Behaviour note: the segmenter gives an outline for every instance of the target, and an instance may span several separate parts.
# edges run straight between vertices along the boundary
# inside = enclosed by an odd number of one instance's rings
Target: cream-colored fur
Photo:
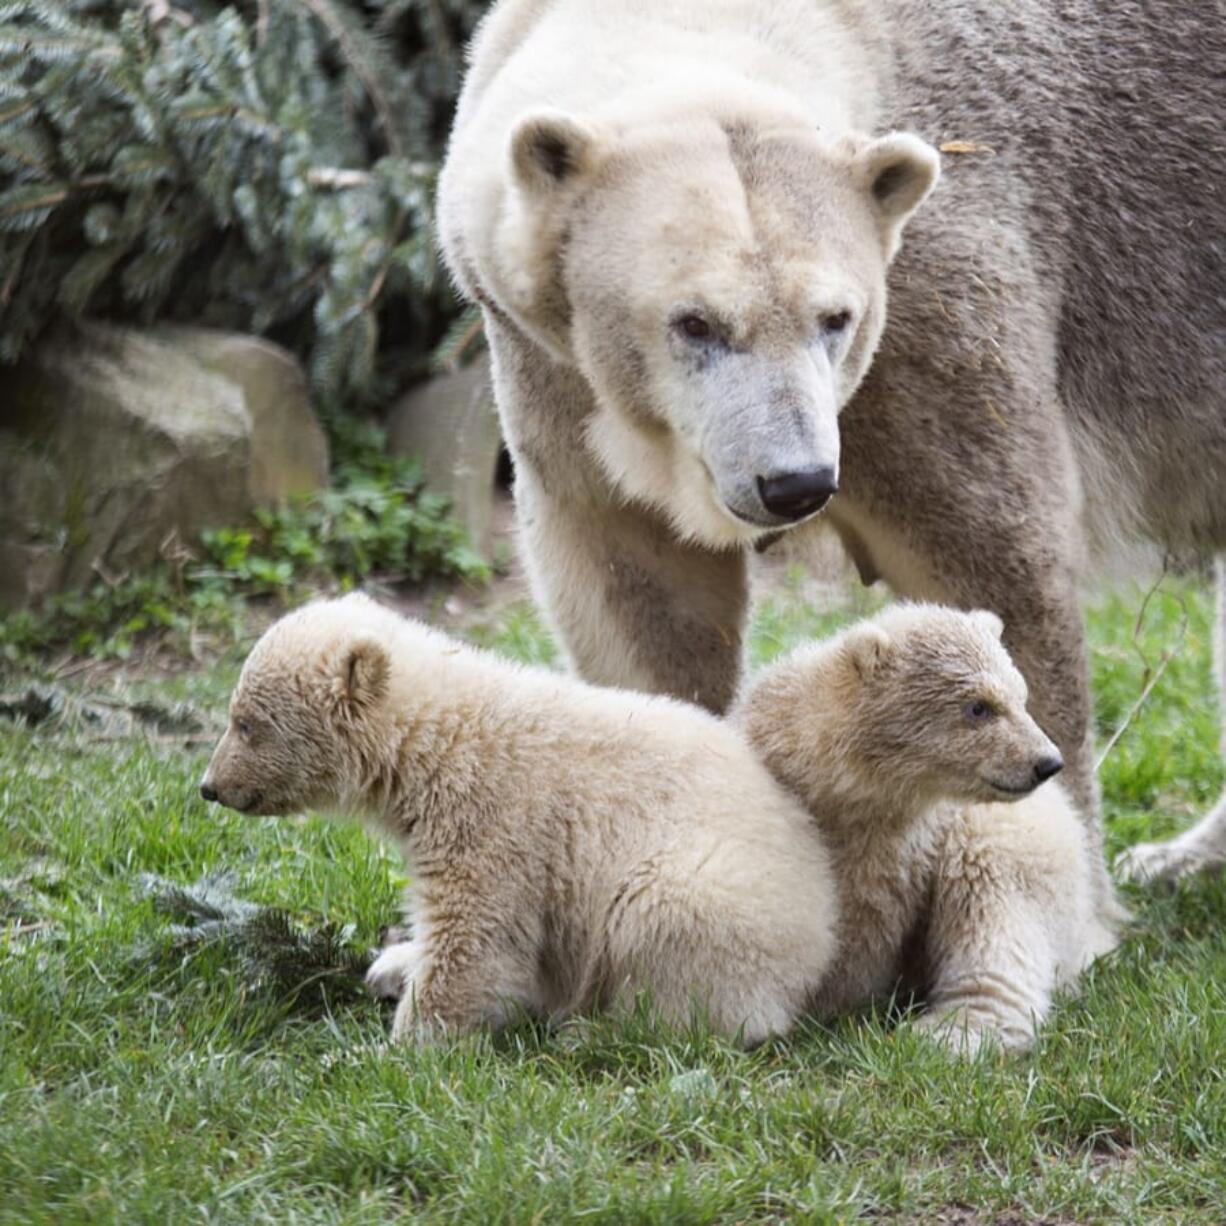
[[[1054,746],[1026,712],[1027,687],[999,640],[1002,624],[991,612],[964,613],[932,605],[898,605],[826,642],[803,647],[753,679],[733,715],[777,778],[805,802],[831,848],[840,895],[840,950],[814,1003],[819,1014],[830,1015],[887,995],[901,984],[922,990],[928,1006],[919,1023],[966,1052],[990,1039],[1011,1050],[1028,1047],[1051,1005],[1052,994],[1117,942],[1113,925],[1100,917],[1094,885],[1093,849],[1066,792],[1051,776],[1061,763]]]
[[[785,521],[764,503],[756,477],[824,469],[838,482],[838,414],[867,371],[885,316],[885,276],[905,223],[939,175],[936,151],[906,132],[875,137],[879,32],[869,16],[849,24],[805,0],[697,4],[690,0],[566,0],[546,6],[534,0],[511,0],[497,6],[479,32],[440,187],[440,232],[449,265],[464,291],[560,365],[579,372],[593,410],[581,430],[585,457],[623,497],[667,516],[678,536],[709,546],[745,545]],[[500,407],[511,443],[523,456],[510,388],[523,378],[496,360]],[[700,315],[711,332],[695,342],[677,324]],[[576,57],[575,47],[600,46],[600,55]],[[491,329],[496,359],[507,349]]]
[[[1038,717],[1066,757],[1065,784],[1093,832],[1098,810],[1081,588],[1094,554],[1202,555],[1226,549],[1226,303],[1219,237],[1226,229],[1220,138],[1226,78],[1204,67],[1226,61],[1226,28],[1218,5],[1069,3],[1056,0],[497,0],[475,41],[438,202],[444,251],[461,288],[484,308],[504,429],[516,463],[518,513],[535,588],[574,667],[590,680],[652,689],[725,710],[740,679],[747,583],[730,547],[773,529],[736,516],[753,508],[755,478],[786,454],[800,470],[837,464],[838,491],[825,510],[867,576],[881,577],[901,595],[998,612]],[[909,191],[883,231],[854,170],[873,141],[898,129],[950,150],[934,193],[915,213]],[[688,372],[659,315],[698,299],[729,313],[734,341],[724,358]],[[1226,804],[1185,840],[1128,857],[1136,871],[1172,873],[1221,859],[1226,842]],[[800,344],[804,327],[840,294],[863,312],[840,347]],[[889,316],[876,287],[888,261]],[[1100,899],[1110,911],[1110,883],[1099,869]]]
[[[401,1038],[499,1025],[520,1010],[553,1018],[598,1006],[622,1007],[645,989],[665,1016],[679,1022],[702,1010],[719,1030],[751,1043],[788,1031],[834,956],[835,894],[822,838],[800,805],[776,783],[735,731],[701,710],[667,699],[594,688],[574,679],[507,663],[356,596],[309,605],[271,626],[249,656],[232,699],[229,724],[201,784],[206,796],[243,812],[277,814],[313,808],[360,816],[401,848],[410,870],[412,940],[385,951],[370,971],[372,988],[401,997],[392,1033]]]

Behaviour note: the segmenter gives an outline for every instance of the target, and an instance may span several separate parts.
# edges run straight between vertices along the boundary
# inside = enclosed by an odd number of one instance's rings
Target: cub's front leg
[[[972,1055],[984,1044],[994,1044],[1007,1051],[1023,1051],[1033,1045],[1038,1029],[1051,1011],[1053,993],[1114,944],[1114,936],[1096,919],[1090,855],[1086,835],[1073,811],[1053,789],[1050,808],[1044,801],[1046,788],[1016,805],[994,804],[969,806],[952,826],[935,876],[926,961],[928,1008],[917,1024],[960,1055]]]
[[[498,1029],[524,1012],[534,1016],[541,1012],[540,970],[537,960],[514,947],[508,935],[509,924],[500,924],[491,891],[473,888],[458,899],[446,899],[414,912],[415,935],[411,941],[389,947],[372,966],[367,979],[392,988],[399,986],[399,999],[392,1025],[392,1040],[422,1043],[466,1035],[482,1028]]]

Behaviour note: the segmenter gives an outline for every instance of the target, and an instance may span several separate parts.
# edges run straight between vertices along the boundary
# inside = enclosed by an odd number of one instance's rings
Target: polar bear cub
[[[833,855],[841,908],[839,953],[814,1001],[818,1014],[830,1015],[887,995],[900,985],[921,989],[928,1003],[920,1024],[967,1053],[988,1038],[1011,1050],[1028,1047],[1050,1007],[1053,993],[1118,942],[1114,927],[1096,917],[1093,850],[1067,792],[1052,778],[1063,766],[1057,749],[1026,712],[1027,686],[1000,641],[1002,622],[990,612],[965,613],[933,605],[901,603],[825,642],[802,647],[752,680],[733,714],[777,779],[805,802]]]
[[[701,710],[673,700],[593,687],[572,678],[513,665],[354,595],[311,604],[275,622],[251,651],[231,700],[229,723],[201,782],[204,797],[248,814],[286,814],[310,807],[359,816],[400,846],[410,869],[412,941],[392,947],[372,968],[374,986],[400,996],[392,1036],[409,1039],[499,1026],[519,1011],[556,1018],[592,1007],[622,1007],[645,989],[666,1018],[682,1022],[700,1009],[718,1030],[752,1044],[790,1029],[834,958],[836,903],[830,863],[820,833],[802,806],[775,781],[735,730]]]

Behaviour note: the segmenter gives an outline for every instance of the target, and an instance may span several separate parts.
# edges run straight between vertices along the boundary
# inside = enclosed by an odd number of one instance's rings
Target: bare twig
[[[1120,724],[1115,730],[1100,753],[1095,763],[1095,773],[1100,770],[1104,762],[1142,708],[1173,659],[1179,654],[1185,640],[1189,621],[1189,613],[1185,599],[1179,594],[1165,590],[1164,594],[1176,600],[1181,610],[1181,619],[1174,645],[1163,650],[1157,666],[1153,667],[1141,648],[1139,640],[1150,601],[1160,589],[1167,576],[1167,562],[1164,558],[1162,572],[1146,593],[1139,610],[1132,634],[1132,645],[1141,660],[1148,677],[1140,694]]]
[[[122,575],[114,575],[100,559],[95,559],[91,564],[91,568],[111,590],[115,590],[130,578],[130,572],[125,571]]]
[[[367,171],[330,167],[319,167],[308,170],[306,174],[307,183],[312,187],[339,190],[343,190],[367,185],[372,178]]]

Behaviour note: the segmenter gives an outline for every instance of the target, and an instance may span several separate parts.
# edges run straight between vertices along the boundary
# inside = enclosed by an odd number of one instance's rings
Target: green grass
[[[214,869],[236,869],[244,897],[285,908],[305,924],[353,925],[352,941],[371,945],[396,914],[402,865],[356,829],[307,820],[248,819],[204,806],[195,793],[208,746],[128,735],[113,739],[86,720],[28,729],[0,722],[0,1222],[381,1222],[397,1219],[479,1222],[921,1221],[1222,1223],[1226,1182],[1226,885],[1207,879],[1174,891],[1135,892],[1137,935],[1087,977],[1080,995],[1062,1004],[1032,1057],[957,1065],[885,1015],[852,1017],[745,1055],[702,1033],[663,1032],[648,1018],[580,1023],[552,1032],[533,1026],[425,1051],[385,1050],[386,1009],[359,995],[286,997],[253,980],[227,945],[168,957],[166,921],[139,887],[148,871],[187,883]],[[1111,847],[1174,828],[1209,804],[1223,781],[1209,671],[1209,601],[1195,586],[1172,585],[1179,598],[1155,597],[1134,645],[1138,596],[1107,602],[1090,615],[1100,730],[1104,739],[1128,710],[1188,611],[1183,646],[1101,773]],[[816,617],[785,592],[758,610],[751,653],[757,663],[855,613]],[[219,724],[237,658],[206,672],[111,688],[169,702],[188,700]],[[477,637],[523,659],[550,659],[549,641],[529,612],[518,610]]]

